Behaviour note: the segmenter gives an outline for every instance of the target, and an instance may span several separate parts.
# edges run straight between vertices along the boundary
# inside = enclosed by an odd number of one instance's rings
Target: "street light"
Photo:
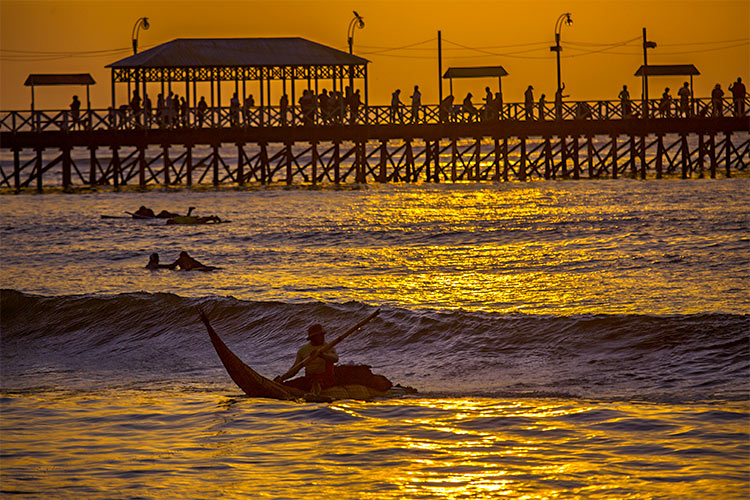
[[[132,42],[133,50],[134,54],[137,54],[138,46],[138,33],[142,25],[144,30],[148,30],[150,27],[147,17],[140,17],[136,22],[133,28],[132,35]]]
[[[558,93],[561,93],[561,78],[560,55],[562,48],[560,44],[560,35],[563,24],[571,25],[572,23],[571,13],[564,13],[559,16],[555,25],[555,39],[556,45],[549,48],[551,52],[556,52],[557,66],[557,89]]]
[[[645,26],[642,30],[643,59],[644,57],[642,81],[642,112],[644,119],[648,119],[650,114],[648,88],[648,78],[647,80],[648,70],[647,49],[653,49],[657,47],[656,42],[651,41],[647,41],[646,30]]]
[[[361,29],[365,26],[363,18],[355,11],[353,11],[354,17],[350,22],[348,29],[348,37],[349,53],[353,54],[354,31],[357,27]]]

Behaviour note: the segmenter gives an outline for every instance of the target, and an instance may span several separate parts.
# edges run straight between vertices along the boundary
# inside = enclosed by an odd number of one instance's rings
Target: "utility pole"
[[[438,44],[438,75],[439,99],[438,104],[441,105],[443,98],[442,73],[442,45],[441,32],[439,29],[438,32],[437,38]]]
[[[648,119],[650,114],[649,104],[648,83],[648,72],[647,49],[651,48],[652,49],[656,47],[656,43],[651,41],[647,41],[646,29],[645,26],[642,30],[643,58],[642,90],[642,96],[643,102],[642,107],[643,119]]]

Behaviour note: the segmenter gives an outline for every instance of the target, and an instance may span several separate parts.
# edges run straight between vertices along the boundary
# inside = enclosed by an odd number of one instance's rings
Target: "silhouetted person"
[[[328,113],[329,96],[326,89],[323,89],[321,93],[318,97],[317,100],[320,111],[321,117],[321,123],[326,124],[329,118]]]
[[[421,105],[421,93],[417,84],[416,86],[415,84],[413,93],[411,97],[411,123],[419,123],[419,112]]]
[[[621,105],[622,117],[625,118],[632,116],[632,111],[630,97],[629,92],[627,88],[627,85],[623,85],[622,89],[618,95]]]
[[[281,376],[276,377],[273,381],[280,382],[294,376],[304,365],[305,371],[304,380],[305,386],[314,394],[319,394],[321,390],[335,385],[335,364],[339,358],[334,347],[323,353],[318,350],[325,345],[325,330],[321,324],[313,324],[308,327],[307,338],[310,342],[299,349],[293,366]]]
[[[72,123],[72,128],[76,128],[80,127],[80,111],[81,103],[77,95],[74,95],[70,107]]]
[[[561,120],[563,119],[563,99],[570,96],[568,95],[564,95],[563,92],[565,88],[564,82],[561,87],[556,91],[555,96],[555,105],[556,119]]]
[[[390,111],[390,121],[392,124],[395,123],[395,119],[398,115],[399,123],[403,123],[403,119],[402,108],[403,104],[400,99],[400,89],[396,89],[392,94],[392,97]]]
[[[494,119],[497,113],[493,110],[494,106],[494,98],[492,93],[489,87],[485,87],[484,108],[484,119],[488,121]]]
[[[729,89],[732,93],[734,108],[734,117],[745,117],[745,104],[746,86],[742,83],[742,79],[738,77],[736,82],[735,82],[729,86]]]
[[[144,206],[140,206],[138,210],[133,213],[133,217],[135,218],[144,217],[148,217],[152,218],[155,217],[153,210],[149,208]]]
[[[182,270],[189,271],[194,270],[205,271],[209,271],[214,270],[219,268],[212,266],[208,266],[201,263],[192,257],[185,251],[181,251],[177,260],[168,266],[170,269],[174,269],[178,268]]]
[[[201,96],[200,100],[197,107],[197,111],[198,127],[202,129],[205,116],[208,107],[204,96]]]
[[[680,112],[683,117],[688,117],[692,115],[690,103],[691,97],[691,93],[688,82],[684,82],[683,87],[680,88],[678,92],[680,107]]]
[[[163,94],[159,93],[157,97],[157,122],[160,128],[165,125],[166,117],[166,113],[165,100]]]
[[[534,120],[533,112],[534,102],[533,90],[533,86],[529,85],[524,94],[524,99],[526,118],[528,120]]]
[[[475,120],[477,114],[477,110],[472,102],[472,95],[469,91],[463,101],[462,106],[462,111],[466,116],[468,113],[468,121],[471,122]]]
[[[147,93],[144,97],[143,104],[144,123],[146,128],[150,128],[153,120],[153,115],[152,102]]]
[[[545,120],[546,109],[546,95],[542,93],[538,102],[538,112],[539,120]]]
[[[309,89],[304,89],[303,94],[298,101],[302,113],[303,119],[303,125],[307,126],[312,125],[314,116],[314,97],[312,93]]]
[[[665,118],[671,118],[671,109],[673,100],[670,94],[670,89],[667,87],[662,95],[659,105],[658,109],[660,117]]]
[[[349,107],[350,109],[350,120],[352,124],[356,123],[359,113],[359,108],[361,104],[360,92],[358,88],[357,90],[352,93],[350,97]]]
[[[140,124],[141,120],[140,121],[141,111],[141,99],[137,90],[133,90],[132,97],[130,103],[130,107],[134,117],[136,125]]]
[[[144,268],[152,270],[165,269],[173,269],[171,264],[159,264],[160,259],[158,253],[152,253],[149,258],[149,262]]]
[[[236,126],[239,124],[240,104],[238,96],[236,92],[234,92],[230,100],[230,122],[231,126]]]
[[[712,99],[712,117],[723,117],[723,100],[724,92],[721,88],[720,84],[717,83],[712,91],[711,97]]]
[[[281,126],[287,126],[287,119],[289,100],[287,94],[283,94],[280,99],[279,104],[280,120]]]

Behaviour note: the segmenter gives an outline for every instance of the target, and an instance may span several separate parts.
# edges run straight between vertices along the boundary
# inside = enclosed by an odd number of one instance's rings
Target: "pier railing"
[[[69,110],[0,111],[0,132],[57,132],[78,131],[201,128],[246,128],[363,125],[386,125],[489,122],[497,121],[598,120],[636,119],[644,116],[642,101],[569,101],[557,106],[553,102],[535,103],[529,108],[523,103],[505,103],[498,109],[482,106],[466,109],[461,105],[454,105],[448,108],[437,105],[424,105],[415,110],[409,105],[393,106],[359,106],[355,108],[342,105],[326,109],[304,109],[294,105],[284,109],[277,106],[244,108],[230,107],[214,107],[202,111],[196,108],[149,110],[133,110],[127,105],[118,108],[82,110],[77,114]],[[648,116],[653,119],[682,117],[688,118],[737,116],[738,112],[732,99],[725,98],[717,102],[709,98],[696,98],[684,110],[677,99],[666,104],[656,99],[648,101]],[[750,95],[745,100],[745,110],[750,110]]]

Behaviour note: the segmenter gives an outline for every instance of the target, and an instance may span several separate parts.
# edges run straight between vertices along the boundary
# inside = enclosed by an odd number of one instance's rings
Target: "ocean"
[[[311,187],[307,186],[5,195],[0,200],[0,497],[34,499],[322,499],[487,499],[491,498],[692,499],[745,499],[750,487],[750,179],[560,181]],[[196,313],[203,308],[228,346],[259,373],[273,378],[291,365],[309,324],[320,322],[333,336],[379,308],[380,315],[337,347],[342,363],[362,363],[419,393],[365,402],[346,400],[327,404],[247,398],[226,374]],[[229,223],[180,227],[125,215],[141,206],[220,217]],[[211,272],[145,269],[151,252],[169,264],[184,250],[204,264],[221,267]]]

